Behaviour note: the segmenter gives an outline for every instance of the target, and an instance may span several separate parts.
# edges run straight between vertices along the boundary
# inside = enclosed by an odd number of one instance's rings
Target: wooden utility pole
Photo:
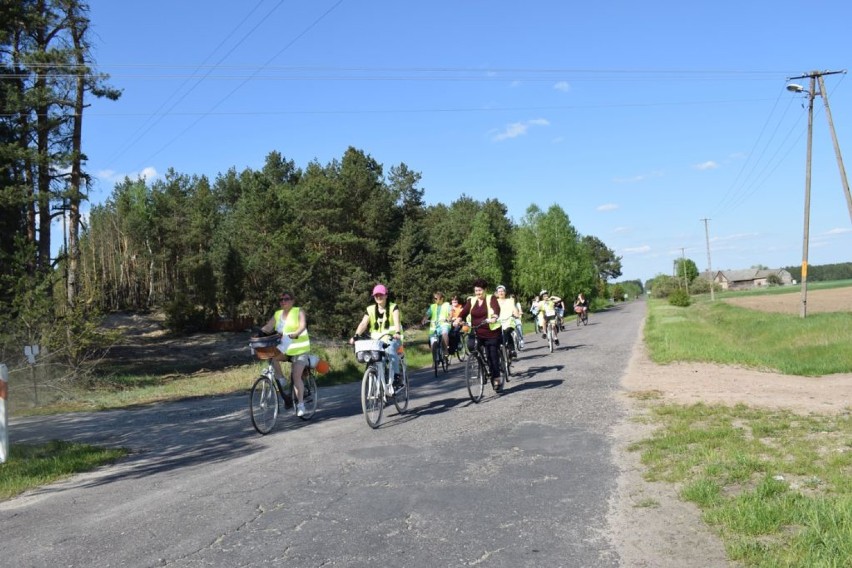
[[[801,76],[788,78],[788,80],[810,78],[810,87],[807,92],[808,98],[808,130],[806,164],[803,244],[800,317],[805,318],[807,314],[807,285],[810,201],[813,124],[813,112],[814,98],[818,95],[822,96],[825,106],[844,192],[851,220],[852,220],[852,201],[838,142],[835,133],[823,77],[825,75],[845,73],[844,71],[813,71]],[[786,88],[793,92],[803,92],[803,87],[790,83]],[[817,81],[819,85],[819,91],[817,91]]]
[[[706,218],[701,219],[705,225],[705,232],[707,255],[708,270],[708,274],[710,278],[710,291],[711,301],[715,301],[714,288],[714,283],[715,281],[712,270],[710,247],[708,223],[710,219]]]

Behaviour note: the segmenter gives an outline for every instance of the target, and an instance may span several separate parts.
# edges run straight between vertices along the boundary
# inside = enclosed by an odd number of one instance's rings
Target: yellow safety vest
[[[390,329],[392,322],[392,314],[394,310],[398,309],[395,303],[387,303],[384,315],[378,315],[377,304],[372,304],[366,308],[370,319],[369,328],[371,338],[378,339],[387,334]],[[402,339],[402,329],[399,330],[400,339]],[[400,312],[400,329],[402,317]]]
[[[283,310],[276,311],[274,315],[276,332],[277,331],[283,335],[288,335],[296,331],[299,327],[299,319],[300,309],[297,307],[292,307],[289,312],[285,320],[283,317]],[[306,353],[310,351],[310,339],[306,328],[288,345],[285,355],[294,356]]]

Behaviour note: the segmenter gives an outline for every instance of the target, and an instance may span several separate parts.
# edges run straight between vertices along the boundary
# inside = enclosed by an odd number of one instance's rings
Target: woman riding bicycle
[[[539,322],[542,332],[542,338],[547,340],[547,323],[556,319],[556,303],[561,302],[561,298],[557,296],[550,296],[547,290],[540,291],[539,314]],[[558,347],[559,343],[558,337],[559,327],[556,325],[554,320],[554,342]]]
[[[453,355],[455,354],[458,348],[461,335],[461,328],[457,325],[451,325],[449,332],[449,347],[448,354]],[[450,304],[450,322],[453,322],[461,311],[463,306],[457,295],[453,295]]]
[[[398,353],[403,341],[403,336],[400,311],[396,303],[387,303],[387,288],[382,284],[378,284],[373,288],[372,295],[374,303],[368,306],[365,313],[349,343],[354,344],[356,338],[368,330],[371,338],[377,340],[382,339],[386,336],[390,336],[389,344],[385,349],[390,361],[393,378],[393,387],[398,388],[402,386],[400,374],[400,362]]]
[[[580,292],[577,297],[574,303],[574,309],[575,313],[579,314],[584,320],[587,316],[588,312],[589,303],[582,292]]]
[[[454,321],[454,325],[460,325],[462,320],[469,315],[471,316],[471,324],[480,343],[484,348],[488,362],[492,384],[496,390],[501,389],[499,357],[499,348],[502,342],[502,327],[499,321],[500,313],[500,305],[495,296],[486,293],[487,282],[483,279],[478,279],[473,282],[475,296],[468,298],[461,311]],[[474,351],[473,337],[469,337],[469,350]]]
[[[297,416],[302,417],[306,410],[303,402],[304,392],[302,373],[309,364],[310,342],[306,322],[306,314],[304,310],[294,306],[294,295],[289,292],[282,292],[279,297],[281,308],[274,313],[272,317],[261,329],[266,335],[275,332],[281,334],[281,341],[278,346],[280,355],[273,358],[272,362],[276,376],[276,380],[280,381],[284,378],[279,361],[289,359],[291,363],[291,378],[297,404]]]
[[[516,318],[520,318],[520,313],[513,298],[507,296],[506,286],[498,285],[495,291],[500,308],[500,313],[499,320],[501,324],[503,332],[503,341],[508,347],[510,357],[517,357],[515,341],[515,337],[517,333],[516,326]]]
[[[444,295],[440,292],[435,292],[433,296],[433,302],[427,309],[421,324],[430,323],[430,342],[432,336],[439,332],[443,343],[445,352],[449,355],[449,338],[451,310],[450,304],[444,300]]]

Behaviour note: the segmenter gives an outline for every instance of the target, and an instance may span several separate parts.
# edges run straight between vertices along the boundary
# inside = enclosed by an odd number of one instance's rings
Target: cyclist
[[[435,292],[433,296],[434,303],[430,305],[427,309],[421,324],[425,324],[428,320],[430,323],[430,340],[437,330],[440,329],[442,339],[445,351],[449,355],[449,339],[451,308],[449,303],[444,300],[444,295],[440,292]]]
[[[561,302],[561,298],[549,295],[548,290],[542,290],[539,295],[540,296],[539,309],[539,322],[542,332],[542,338],[547,339],[546,331],[548,322],[556,318],[556,303]],[[559,327],[554,324],[554,341],[555,345],[559,345],[558,335]]]
[[[535,330],[535,333],[539,333],[540,329],[538,323],[538,315],[540,307],[540,296],[535,296],[531,303],[530,310],[529,310],[533,318]]]
[[[391,339],[385,350],[389,357],[393,379],[393,385],[388,387],[388,393],[393,395],[393,389],[401,387],[400,362],[398,353],[403,341],[403,334],[400,311],[396,303],[387,303],[387,288],[382,284],[377,284],[372,291],[373,304],[367,306],[366,312],[358,325],[354,336],[349,340],[349,344],[354,344],[356,338],[368,330],[372,339],[381,339],[390,333]]]
[[[455,354],[458,347],[461,335],[461,329],[459,325],[451,325],[449,332],[449,347],[448,354],[452,355]],[[461,311],[463,307],[457,295],[453,295],[450,304],[450,322],[453,322]]]
[[[582,292],[580,292],[574,302],[574,312],[580,315],[584,318],[587,317],[589,303]]]
[[[501,284],[496,287],[495,292],[500,308],[500,313],[499,320],[501,324],[503,332],[503,342],[507,345],[510,357],[515,358],[517,357],[516,347],[514,341],[514,335],[510,330],[515,330],[515,318],[520,317],[520,313],[517,309],[514,299],[507,296],[507,292],[506,287]]]
[[[462,320],[469,315],[471,316],[471,325],[475,330],[476,336],[484,347],[489,367],[492,384],[496,390],[500,389],[499,347],[502,340],[502,327],[499,321],[500,313],[500,306],[495,296],[486,293],[487,283],[484,279],[478,279],[473,282],[474,290],[474,296],[467,299],[461,311],[454,321],[454,325],[460,325]],[[474,348],[472,337],[470,337],[468,346],[472,352]]]
[[[280,294],[279,299],[281,307],[261,329],[266,335],[275,332],[281,334],[281,341],[278,346],[280,355],[274,357],[272,362],[279,385],[283,380],[283,374],[280,364],[281,360],[291,360],[291,378],[297,404],[297,416],[301,417],[305,414],[304,397],[304,389],[302,377],[305,368],[309,366],[309,359],[310,343],[306,321],[306,312],[298,307],[294,306],[294,297],[292,293],[285,291]]]

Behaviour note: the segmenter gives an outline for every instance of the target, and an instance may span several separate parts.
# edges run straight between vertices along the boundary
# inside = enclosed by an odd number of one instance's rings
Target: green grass
[[[680,498],[695,503],[703,512],[703,519],[721,533],[729,558],[749,566],[852,566],[852,417],[848,414],[837,416],[799,416],[786,411],[755,410],[743,405],[732,407],[697,404],[692,406],[668,405],[651,406],[653,419],[660,427],[652,438],[633,444],[629,450],[640,452],[648,480],[675,483],[680,487]]]
[[[0,500],[5,500],[36,487],[49,484],[77,473],[88,471],[104,465],[110,464],[128,454],[128,450],[112,448],[100,448],[84,444],[59,441],[52,441],[45,444],[35,445],[16,444],[11,446],[7,461],[0,465]]]
[[[700,299],[687,308],[670,306],[662,300],[650,300],[645,330],[645,338],[652,360],[663,364],[675,361],[694,361],[741,365],[762,370],[770,370],[792,375],[811,376],[852,372],[852,313],[844,312],[811,314],[805,319],[792,315],[760,312],[737,307],[723,302]]]

